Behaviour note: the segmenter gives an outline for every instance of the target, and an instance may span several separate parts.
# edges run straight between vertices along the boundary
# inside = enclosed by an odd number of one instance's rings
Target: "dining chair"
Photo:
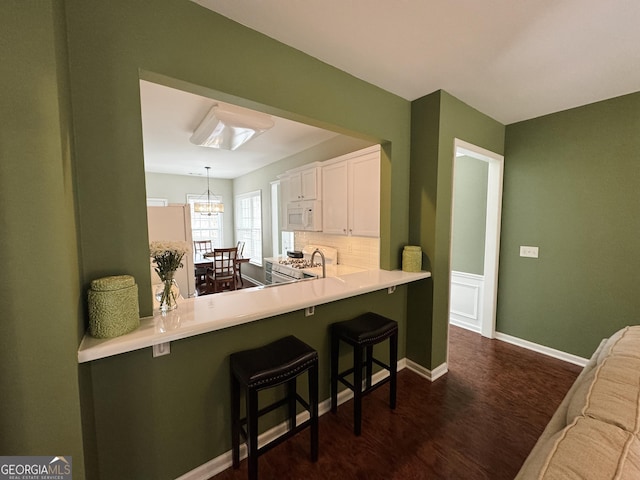
[[[207,282],[206,278],[207,272],[207,266],[196,265],[194,268],[196,291],[200,294],[205,293],[207,286]],[[213,251],[212,240],[203,240],[201,241],[194,241],[194,258],[199,259],[203,258],[204,254],[209,253]]]
[[[198,255],[204,255],[205,253],[209,253],[213,251],[212,241],[210,240],[203,240],[199,241],[195,241],[193,242],[194,246],[194,254]]]
[[[206,278],[208,292],[217,293],[224,290],[236,290],[237,286],[236,280],[237,276],[237,266],[236,262],[237,254],[237,247],[230,248],[214,249],[212,258],[213,264],[213,268],[208,268]]]

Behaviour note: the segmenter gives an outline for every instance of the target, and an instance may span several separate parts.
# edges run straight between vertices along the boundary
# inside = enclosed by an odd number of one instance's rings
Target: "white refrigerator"
[[[195,295],[195,281],[193,257],[193,246],[191,226],[191,214],[189,205],[180,205],[172,204],[168,206],[147,206],[149,241],[185,241],[190,249],[183,259],[183,268],[177,270],[175,278],[180,290],[181,297],[187,298]],[[161,281],[154,269],[151,258],[151,270],[152,296],[155,288]]]

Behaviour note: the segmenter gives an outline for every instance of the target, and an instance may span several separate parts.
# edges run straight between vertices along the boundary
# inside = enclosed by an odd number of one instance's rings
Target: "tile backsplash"
[[[295,232],[295,249],[300,250],[307,245],[312,244],[332,247],[338,249],[338,263],[366,269],[375,269],[379,268],[380,249],[380,239],[378,238],[345,236],[325,234],[320,232]]]

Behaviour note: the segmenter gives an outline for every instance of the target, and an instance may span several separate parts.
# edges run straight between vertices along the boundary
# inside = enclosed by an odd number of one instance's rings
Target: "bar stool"
[[[395,321],[374,313],[369,312],[350,320],[335,323],[331,325],[331,413],[337,413],[338,380],[354,392],[354,435],[361,435],[362,397],[384,384],[390,381],[390,406],[392,410],[396,407],[398,323]],[[347,343],[353,347],[353,367],[339,374],[339,345],[341,340]],[[389,366],[373,357],[373,346],[389,338]],[[372,368],[373,362],[388,370],[390,375],[376,384],[372,386]],[[362,389],[362,366],[366,367],[365,385]],[[349,383],[345,377],[353,373],[353,384]],[[363,366],[363,351],[366,351],[366,360]]]
[[[248,475],[250,480],[258,479],[258,457],[267,451],[309,426],[311,427],[311,459],[314,463],[318,457],[318,352],[294,336],[288,336],[261,347],[230,354],[232,437],[232,459],[234,468],[239,468],[240,460],[240,434],[246,439],[248,454]],[[289,429],[286,433],[258,449],[258,417],[287,404]],[[287,383],[286,397],[258,410],[258,392],[262,390]],[[309,397],[308,403],[297,393],[296,384],[297,376],[308,371]],[[297,401],[310,413],[310,418],[296,426],[296,415]],[[246,418],[240,418],[240,403],[242,390],[246,397]]]

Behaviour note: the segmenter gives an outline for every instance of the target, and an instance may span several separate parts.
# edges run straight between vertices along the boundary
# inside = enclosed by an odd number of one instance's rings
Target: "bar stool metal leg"
[[[311,437],[311,460],[315,463],[318,459],[319,426],[318,423],[318,370],[317,366],[314,366],[309,369],[309,400],[311,412],[310,413],[311,419],[310,423]]]
[[[397,377],[397,361],[398,339],[397,333],[390,337],[389,341],[390,345],[390,408],[395,410],[396,406],[396,399]]]
[[[331,372],[330,376],[331,380],[331,412],[335,414],[337,410],[338,382],[339,354],[339,345],[340,339],[336,335],[332,335],[331,342]]]
[[[247,395],[247,438],[248,460],[248,475],[250,480],[257,480],[258,476],[258,400],[258,393],[256,389],[250,388],[249,387]]]
[[[372,373],[373,367],[372,369],[373,359],[373,345],[368,345],[366,348],[366,381],[365,388],[368,389],[372,386]]]
[[[233,374],[231,376],[231,406],[232,428],[232,458],[233,468],[239,468],[240,464],[240,456],[239,452],[240,448],[240,384]]]
[[[362,385],[363,351],[362,346],[354,346],[354,371],[353,375],[354,387],[354,434],[358,437],[361,433],[362,400]]]
[[[296,425],[296,415],[297,411],[296,404],[296,378],[294,378],[287,383],[288,414],[289,430],[295,429]]]

